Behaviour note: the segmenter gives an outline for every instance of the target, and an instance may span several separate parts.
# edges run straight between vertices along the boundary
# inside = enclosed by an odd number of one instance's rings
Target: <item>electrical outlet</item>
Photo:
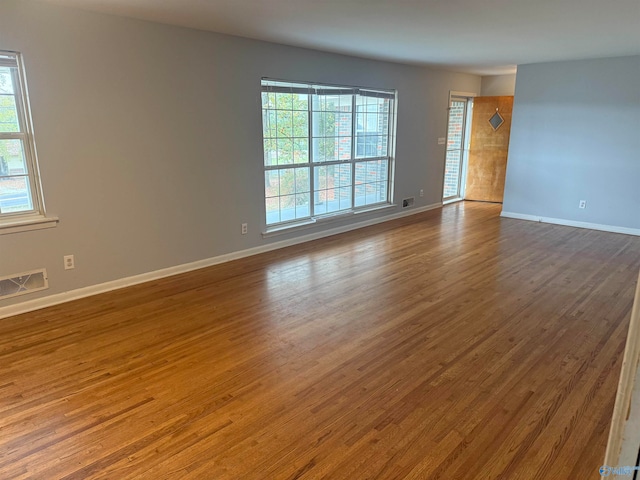
[[[74,255],[65,255],[63,258],[64,265],[64,269],[67,270],[73,269],[75,268],[75,264]]]
[[[419,195],[420,197],[424,197],[424,190],[422,189],[420,189]]]
[[[580,200],[579,204],[579,208],[581,209],[585,209],[586,207],[586,200]]]
[[[248,225],[247,223],[243,223],[241,226],[241,234],[243,235],[247,234],[248,230]]]

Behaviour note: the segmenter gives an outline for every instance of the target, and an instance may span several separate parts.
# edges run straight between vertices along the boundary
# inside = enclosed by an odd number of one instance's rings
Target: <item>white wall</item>
[[[640,56],[525,65],[518,67],[503,210],[503,214],[513,214],[554,221],[604,227],[630,233],[640,233]],[[588,201],[585,209],[578,209],[580,199]]]
[[[21,51],[24,55],[47,212],[60,218],[57,228],[0,236],[0,276],[45,267],[49,271],[50,290],[0,302],[2,306],[263,245],[298,235],[293,233],[263,240],[264,216],[260,96],[260,77],[398,89],[398,113],[395,200],[415,195],[417,208],[440,202],[443,176],[444,149],[436,141],[446,133],[448,90],[480,92],[480,77],[349,57],[64,8],[28,0],[3,0],[0,4],[0,49]],[[64,271],[61,259],[66,254],[76,255],[76,270]],[[353,222],[352,218],[334,224],[314,227],[305,234]],[[398,209],[358,217],[363,219],[396,213]],[[249,223],[249,235],[240,235],[240,223]],[[425,189],[424,199],[417,196],[420,189]]]
[[[513,96],[515,92],[516,74],[506,74],[500,75],[483,76],[481,79],[481,96]]]

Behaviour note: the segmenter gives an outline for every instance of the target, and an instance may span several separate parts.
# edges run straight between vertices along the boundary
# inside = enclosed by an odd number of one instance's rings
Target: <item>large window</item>
[[[32,132],[20,55],[16,53],[0,51],[0,223],[32,215],[43,213]]]
[[[262,101],[266,215],[266,226],[303,222],[319,216],[341,214],[390,202],[395,92],[357,88],[282,82],[264,79],[262,83]]]

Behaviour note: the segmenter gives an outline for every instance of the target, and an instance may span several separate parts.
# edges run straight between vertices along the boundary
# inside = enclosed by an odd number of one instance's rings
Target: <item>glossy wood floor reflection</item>
[[[368,228],[0,321],[0,479],[453,479],[596,479],[604,453],[640,260],[640,238],[501,218],[498,205],[465,203]]]

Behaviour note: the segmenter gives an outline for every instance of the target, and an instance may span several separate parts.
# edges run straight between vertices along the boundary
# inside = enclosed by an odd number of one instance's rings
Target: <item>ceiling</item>
[[[619,56],[640,54],[640,0],[48,0],[52,3],[123,16],[326,51],[412,64],[427,65],[483,75],[513,73],[517,64],[564,60]]]

